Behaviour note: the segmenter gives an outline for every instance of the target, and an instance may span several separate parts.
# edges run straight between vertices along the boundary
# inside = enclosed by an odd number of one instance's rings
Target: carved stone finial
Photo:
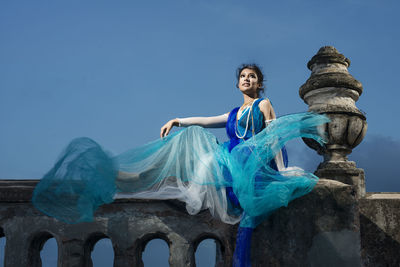
[[[326,114],[332,121],[326,125],[325,131],[328,136],[328,143],[323,147],[313,140],[308,139],[304,139],[305,143],[310,147],[316,150],[320,154],[324,156],[324,162],[320,164],[316,172],[317,176],[341,181],[348,184],[356,185],[358,195],[362,196],[365,192],[364,177],[363,170],[356,167],[354,162],[348,161],[347,156],[363,139],[367,130],[367,126],[365,114],[358,109],[355,104],[363,90],[362,84],[349,73],[347,68],[350,66],[350,60],[338,52],[337,49],[331,46],[326,46],[321,48],[315,56],[308,62],[307,66],[312,72],[310,78],[300,88],[299,92],[300,96],[309,106],[309,111]]]
[[[311,71],[312,69],[311,67],[315,64],[339,63],[344,65],[348,68],[350,65],[350,60],[344,56],[345,55],[339,53],[335,47],[331,46],[325,46],[320,48],[317,54],[308,62],[307,66]]]

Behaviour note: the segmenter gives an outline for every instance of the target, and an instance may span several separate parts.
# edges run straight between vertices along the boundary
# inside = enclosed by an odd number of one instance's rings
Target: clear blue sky
[[[255,1],[219,0],[121,1],[26,1],[0,1],[0,179],[39,178],[51,167],[57,156],[72,138],[83,136],[91,137],[112,153],[118,153],[158,138],[160,127],[171,118],[198,115],[220,115],[241,104],[242,98],[235,86],[235,70],[240,63],[255,62],[262,66],[267,77],[266,96],[270,98],[279,116],[308,109],[298,95],[298,89],[311,74],[305,65],[321,46],[332,45],[351,60],[350,73],[364,84],[364,92],[357,103],[358,107],[366,112],[369,126],[365,140],[354,152],[352,158],[366,170],[367,190],[372,191],[400,191],[400,184],[395,168],[399,160],[400,143],[398,117],[398,64],[400,60],[399,1],[346,0],[328,1],[315,0]],[[320,159],[299,142],[293,145],[290,156],[294,163],[313,169]],[[225,133],[217,130],[216,135],[221,138]]]

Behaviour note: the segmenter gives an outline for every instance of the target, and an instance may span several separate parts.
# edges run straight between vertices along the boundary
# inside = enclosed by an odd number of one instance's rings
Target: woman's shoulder
[[[275,118],[275,113],[271,103],[268,98],[266,98],[261,101],[260,102],[258,106],[265,119],[268,119]]]
[[[260,98],[260,100],[258,104],[259,108],[262,109],[264,108],[268,108],[272,106],[270,100],[267,98]]]

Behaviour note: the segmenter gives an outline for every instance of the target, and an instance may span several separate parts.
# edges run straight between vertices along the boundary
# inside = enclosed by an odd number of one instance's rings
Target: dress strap
[[[254,106],[258,106],[261,101],[265,99],[263,98],[259,98],[254,102]]]

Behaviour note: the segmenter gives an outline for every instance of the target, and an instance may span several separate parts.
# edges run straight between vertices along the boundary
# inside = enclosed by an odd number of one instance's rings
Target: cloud
[[[376,135],[369,135],[352,153],[349,158],[355,162],[359,168],[363,168],[365,172],[366,186],[367,191],[372,192],[400,192],[400,178],[398,172],[397,165],[400,161],[400,140],[397,140],[390,136]]]
[[[390,136],[376,135],[368,135],[359,146],[355,148],[349,156],[349,160],[355,161],[358,168],[364,169],[365,173],[366,188],[367,192],[400,192],[400,176],[398,173],[397,165],[400,161],[400,141]],[[293,145],[288,146],[289,156],[289,164],[292,165],[299,166],[308,171],[314,172],[323,158],[307,147],[299,141]]]

